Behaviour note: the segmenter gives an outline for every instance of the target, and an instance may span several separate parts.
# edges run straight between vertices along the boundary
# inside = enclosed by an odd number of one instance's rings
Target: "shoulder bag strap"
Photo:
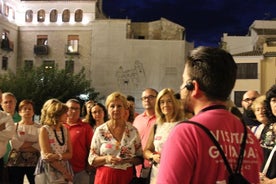
[[[184,123],[188,123],[193,124],[201,128],[209,137],[215,145],[220,153],[224,161],[226,167],[230,175],[233,174],[233,170],[232,170],[228,161],[221,147],[216,139],[212,134],[208,128],[207,128],[203,125],[197,122],[191,121],[184,121]],[[244,150],[246,141],[247,131],[245,126],[244,133],[245,131],[245,133],[243,137],[243,141],[241,145],[240,155],[239,156],[237,166],[235,170],[235,173],[240,171],[242,163]]]

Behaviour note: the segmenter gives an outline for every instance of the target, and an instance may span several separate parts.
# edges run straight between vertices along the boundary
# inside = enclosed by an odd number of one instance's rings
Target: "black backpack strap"
[[[220,145],[216,139],[210,131],[210,130],[203,125],[197,122],[191,121],[185,121],[182,123],[188,123],[193,124],[201,128],[209,137],[217,148],[221,155],[224,161],[226,167],[230,175],[234,174],[233,173],[233,170],[232,170],[230,165]],[[243,123],[244,127],[244,133],[243,140],[241,144],[240,154],[238,158],[237,165],[234,172],[236,173],[240,173],[243,159],[244,151],[246,143],[247,134],[247,130],[244,124]]]

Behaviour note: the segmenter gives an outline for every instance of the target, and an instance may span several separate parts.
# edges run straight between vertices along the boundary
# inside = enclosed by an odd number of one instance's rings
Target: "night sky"
[[[103,0],[103,10],[108,17],[113,18],[126,18],[130,19],[134,22],[155,21],[163,17],[186,28],[186,39],[190,42],[195,42],[195,46],[203,45],[208,46],[218,46],[220,39],[223,35],[224,32],[231,36],[245,36],[248,32],[249,27],[253,22],[255,20],[268,20],[276,18],[276,0]]]

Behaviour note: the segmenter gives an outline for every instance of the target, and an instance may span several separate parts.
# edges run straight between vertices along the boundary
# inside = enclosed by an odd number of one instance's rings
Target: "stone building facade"
[[[79,1],[36,1],[4,0],[0,2],[0,30],[2,35],[1,42],[5,42],[6,37],[9,41],[9,48],[0,48],[0,74],[10,70],[16,73],[16,68],[21,67],[35,67],[43,65],[48,68],[55,67],[68,70],[68,72],[79,72],[84,66],[87,79],[91,80],[91,85],[104,97],[113,91],[118,90],[124,93],[135,96],[138,101],[142,90],[146,87],[152,87],[158,90],[167,87],[173,88],[177,91],[179,87],[186,53],[194,47],[194,43],[189,43],[185,41],[185,28],[164,18],[150,22],[133,22],[128,19],[111,19],[106,17],[102,10],[102,1],[91,0]]]

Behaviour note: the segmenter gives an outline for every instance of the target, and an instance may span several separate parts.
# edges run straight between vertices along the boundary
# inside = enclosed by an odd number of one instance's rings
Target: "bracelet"
[[[59,158],[57,159],[61,161],[63,159],[62,154],[58,154],[58,156]]]

